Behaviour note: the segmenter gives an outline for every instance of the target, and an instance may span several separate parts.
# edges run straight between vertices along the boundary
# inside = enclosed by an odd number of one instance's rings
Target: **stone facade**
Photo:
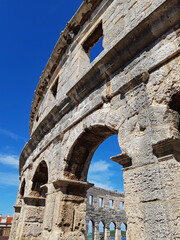
[[[127,225],[127,221],[124,209],[123,210],[124,200],[124,194],[116,191],[109,191],[104,189],[93,187],[91,187],[87,192],[87,200],[86,219],[87,233],[88,231],[88,225],[90,220],[92,224],[92,240],[99,240],[99,224],[101,221],[104,225],[104,240],[106,240],[110,239],[110,224],[113,223],[115,227],[115,240],[120,240],[121,238],[121,225],[123,224]]]
[[[180,239],[180,105],[180,83],[179,79],[180,65],[180,0],[89,0],[84,2],[63,31],[43,72],[36,90],[32,106],[30,121],[30,140],[25,146],[20,157],[20,185],[18,193],[10,239],[34,240],[38,239],[63,240],[84,240],[86,236],[86,191],[92,185],[87,182],[87,173],[92,156],[100,143],[113,134],[118,134],[118,141],[123,153],[111,158],[123,166],[123,172],[125,195],[125,209],[127,220],[127,240],[174,240]],[[91,49],[103,36],[103,50],[94,61],[90,62],[89,56]]]

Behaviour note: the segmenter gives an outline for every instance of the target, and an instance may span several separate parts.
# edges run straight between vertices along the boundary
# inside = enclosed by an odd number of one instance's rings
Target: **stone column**
[[[166,135],[166,131],[161,126],[152,130],[149,126],[133,130],[136,133],[128,139],[128,148],[123,147],[128,151],[120,155],[113,159],[114,160],[123,166],[123,172],[125,195],[125,210],[127,218],[127,239],[136,239],[167,240],[176,239],[179,234],[179,223],[176,219],[180,217],[177,207],[180,203],[180,185],[178,180],[180,177],[180,140],[174,136],[171,137],[169,128],[166,129],[170,137],[163,140],[162,137]],[[141,126],[141,117],[144,123],[148,113],[154,121],[159,121],[160,112],[164,116],[161,110],[156,106],[157,110],[152,108],[139,114],[138,124]],[[159,111],[159,115],[156,116],[155,111]]]
[[[88,222],[86,218],[86,233],[85,240],[88,240],[88,232],[89,228],[88,223],[89,225],[89,219]]]
[[[110,230],[109,225],[105,225],[104,228],[104,240],[109,240],[110,238]]]
[[[56,198],[54,191],[55,193],[54,189],[53,184],[48,184],[44,185],[47,187],[46,201],[46,205],[45,210],[43,221],[43,229],[42,236],[43,240],[49,239],[50,238],[50,234],[52,230],[53,226],[53,218],[55,218],[54,214],[55,202],[55,196]]]
[[[115,232],[115,240],[121,240],[121,229],[116,227]]]
[[[53,183],[53,184],[56,190],[60,192],[60,198],[59,202],[60,208],[59,206],[59,211],[56,223],[56,228],[52,231],[51,236],[52,239],[67,240],[73,239],[76,240],[85,240],[87,235],[86,228],[86,197],[87,189],[93,185],[86,182],[84,182],[67,179],[60,179],[54,182]],[[54,237],[56,234],[56,238]]]
[[[94,225],[94,240],[99,240],[99,223],[95,222]]]
[[[95,227],[94,223],[92,223],[92,240],[94,240]]]
[[[16,205],[15,207],[14,205],[14,210],[15,210],[13,218],[13,220],[10,233],[9,239],[12,240],[16,239],[17,238],[17,234],[21,231],[18,231],[16,230],[20,228],[20,222],[19,224],[21,210],[21,206]]]
[[[22,227],[20,227],[18,233],[19,237],[16,239],[28,239],[28,238],[30,235],[35,239],[39,237],[40,238],[41,238],[42,230],[42,225],[45,208],[45,205],[46,199],[42,197],[26,196],[24,197],[23,198],[23,202],[24,200],[21,222],[22,220]]]

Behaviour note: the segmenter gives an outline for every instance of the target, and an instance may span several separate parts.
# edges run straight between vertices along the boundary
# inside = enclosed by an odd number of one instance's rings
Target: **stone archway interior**
[[[85,181],[87,180],[87,175],[90,163],[91,160],[95,151],[102,142],[107,138],[117,133],[115,130],[111,129],[106,126],[94,126],[86,130],[84,131],[75,142],[68,156],[67,161],[67,165],[65,169],[65,176],[71,179]]]
[[[47,165],[45,161],[42,161],[37,168],[32,181],[33,181],[32,188],[33,195],[38,196],[36,197],[45,196],[45,195],[47,188],[43,186],[46,184],[47,184],[48,180],[48,170]]]

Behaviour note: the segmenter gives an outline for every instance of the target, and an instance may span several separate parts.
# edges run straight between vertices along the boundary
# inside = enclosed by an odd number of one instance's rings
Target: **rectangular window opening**
[[[99,207],[103,207],[103,198],[100,197],[99,200]]]
[[[89,205],[91,205],[92,207],[93,203],[93,196],[91,194],[89,197]]]
[[[103,45],[103,36],[90,51],[90,62],[91,62],[104,50]]]
[[[89,56],[90,58],[90,62],[91,62],[104,50],[103,45],[103,36],[102,21],[96,28],[93,33],[89,36],[87,40],[84,42],[83,47],[85,51]]]
[[[114,203],[114,201],[113,200],[109,200],[109,206],[112,210]]]
[[[51,91],[54,97],[56,98],[58,88],[58,84],[59,78],[57,78],[54,84],[51,88]]]
[[[120,205],[120,210],[123,210],[123,206],[124,204],[121,200]]]

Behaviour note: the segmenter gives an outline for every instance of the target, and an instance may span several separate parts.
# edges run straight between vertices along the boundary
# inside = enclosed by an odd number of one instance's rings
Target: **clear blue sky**
[[[33,0],[29,1],[19,0],[0,0],[0,51],[1,55],[0,60],[0,79],[1,83],[0,106],[0,197],[0,211],[4,216],[8,213],[13,214],[13,206],[15,203],[19,181],[18,178],[18,159],[22,149],[29,138],[29,120],[31,103],[33,99],[33,95],[42,72],[59,37],[61,32],[81,4],[82,0],[68,0],[64,1],[60,0]],[[118,180],[111,176],[110,172],[113,166],[109,159],[109,156],[119,153],[120,149],[114,136],[112,138],[109,145],[106,140],[100,151],[98,150],[93,159],[92,164],[90,169],[89,180],[93,177],[96,183],[107,185],[109,188],[121,190],[122,186],[116,184]],[[107,182],[104,178],[100,183],[94,168],[98,168],[99,164],[103,164],[106,174]],[[122,173],[118,170],[119,166],[114,163],[116,167],[114,169],[114,175],[119,173],[122,178]],[[112,154],[107,152],[107,146],[111,146]],[[101,154],[106,152],[106,158]]]

